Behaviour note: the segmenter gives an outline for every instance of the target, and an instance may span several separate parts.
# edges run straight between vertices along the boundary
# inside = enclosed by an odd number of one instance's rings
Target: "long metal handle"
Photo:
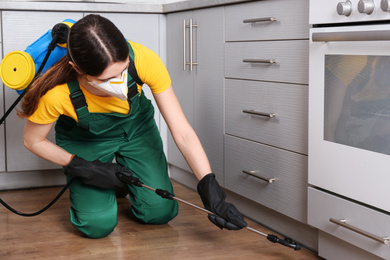
[[[184,200],[175,196],[173,196],[172,199],[183,203],[189,206],[193,207],[202,211],[208,214],[214,215],[216,214],[206,209],[194,204]],[[252,228],[248,226],[245,227],[245,228],[251,231],[266,237],[270,236],[258,230]],[[142,183],[142,187],[146,188],[155,192],[156,192],[156,189],[143,184]],[[299,249],[295,249],[298,250],[300,249],[300,246],[299,245]]]
[[[390,237],[380,237],[376,235],[370,233],[361,229],[351,225],[347,223],[347,221],[343,219],[339,220],[338,219],[330,218],[329,221],[343,227],[362,235],[367,237],[371,239],[386,245],[389,244]]]
[[[197,24],[193,24],[193,20],[191,19],[189,19],[189,24],[187,27],[186,23],[186,20],[183,20],[183,69],[185,72],[187,64],[188,65],[190,65],[190,71],[192,71],[194,65],[198,65],[198,63],[194,62],[193,59],[193,27],[197,27],[198,26]],[[190,58],[190,62],[188,63],[186,59],[186,28],[189,28],[189,46]]]
[[[383,30],[381,31],[371,31],[337,32],[321,32],[313,33],[312,36],[312,41],[315,42],[321,42],[344,41],[389,41],[390,39],[390,30]]]
[[[123,182],[139,187],[143,187],[155,192],[156,194],[165,199],[175,200],[181,202],[205,212],[212,215],[217,216],[215,213],[191,203],[177,197],[173,194],[165,190],[152,188],[144,184],[137,178],[133,176],[131,172],[125,171],[121,171],[116,173],[117,178]],[[297,243],[290,238],[286,238],[283,240],[274,235],[270,234],[266,234],[250,227],[244,227],[251,231],[264,236],[270,241],[274,243],[279,243],[283,245],[294,249],[295,250],[301,250],[301,245]]]
[[[273,17],[265,17],[261,18],[247,19],[243,20],[243,23],[249,23],[264,22],[272,22],[277,21],[277,18]]]
[[[264,181],[269,183],[273,183],[276,179],[277,178],[272,178],[268,179],[260,176],[256,174],[259,172],[254,171],[250,171],[242,170],[242,173],[244,173],[248,175],[250,175]]]
[[[187,63],[186,58],[186,20],[183,20],[183,69],[185,72]]]
[[[274,113],[270,113],[262,112],[254,110],[249,110],[245,109],[244,108],[243,113],[247,113],[248,114],[260,116],[272,118],[276,117],[276,114]]]
[[[192,19],[188,20],[190,21],[189,27],[190,33],[190,71],[194,70],[193,69],[193,36],[192,23]]]
[[[197,27],[197,25],[195,24],[193,24],[193,20],[191,19],[190,18],[190,23],[189,27],[190,31],[190,71],[194,70],[193,69],[193,66],[196,65],[198,64],[194,62],[193,61],[193,27]]]
[[[272,64],[276,63],[276,60],[274,59],[269,59],[271,60],[267,59],[243,59],[243,62],[248,63],[261,63]]]

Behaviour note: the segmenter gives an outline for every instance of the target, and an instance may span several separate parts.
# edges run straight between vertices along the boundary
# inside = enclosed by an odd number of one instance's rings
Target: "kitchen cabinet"
[[[5,126],[6,134],[4,134],[4,126],[2,125],[0,129],[0,172],[5,171],[0,176],[1,188],[9,189],[14,188],[22,188],[26,187],[56,185],[61,184],[65,181],[61,172],[61,167],[40,158],[29,151],[24,147],[22,137],[23,135],[24,121],[16,116],[15,109],[7,118]],[[72,19],[76,21],[88,13],[76,12],[51,12],[29,11],[2,11],[3,39],[2,45],[5,54],[15,50],[24,51],[28,45],[32,43],[56,24],[66,19]],[[165,27],[165,21],[160,14],[101,13],[101,15],[106,17],[115,23],[118,27],[129,40],[140,43],[153,50],[158,54],[162,52],[165,56],[165,51],[161,47],[160,27]],[[0,99],[2,103],[4,99],[6,109],[10,106],[18,96],[16,92],[10,88],[4,87],[5,97]],[[55,140],[53,129],[49,134],[48,139],[54,142]],[[153,100],[152,96],[148,87],[144,87],[146,94]],[[159,114],[157,109],[154,117],[159,125]]]
[[[11,11],[2,11],[3,45],[3,52],[6,54],[14,50],[24,51],[27,47],[50,29],[56,24],[61,22],[66,19],[78,20],[82,17],[82,13],[52,12]],[[5,134],[6,172],[60,169],[59,166],[40,158],[29,151],[24,147],[22,138],[25,120],[18,118],[16,114],[15,108],[6,120],[5,126],[6,136]],[[5,106],[7,110],[19,95],[12,89],[5,87]],[[54,141],[54,131],[51,131],[48,137],[49,140]]]
[[[308,84],[308,58],[309,48],[308,1],[296,0],[291,1],[276,0],[272,1],[259,1],[230,6],[226,7],[225,21],[226,27],[225,60],[225,142],[224,146],[225,164],[225,187],[247,198],[298,221],[303,223],[307,223],[307,148]]]
[[[65,182],[61,169],[59,166],[42,159],[28,151],[23,144],[23,132],[25,120],[18,118],[16,112],[17,106],[7,118],[4,124],[0,128],[0,172],[0,189],[6,189],[60,185]],[[82,17],[82,13],[49,12],[17,11],[5,11],[1,11],[2,35],[2,53],[7,54],[12,51],[24,51],[27,47],[50,29],[56,24],[68,18],[76,20]],[[4,96],[1,96],[0,103],[4,102],[1,108],[7,110],[19,95],[15,91],[2,85]],[[54,131],[49,134],[48,139],[54,141]],[[4,115],[4,111],[0,114]]]
[[[212,170],[221,169],[221,173],[217,172],[218,181],[228,194],[227,199],[235,204],[243,214],[275,230],[292,237],[316,250],[317,231],[307,225],[307,166],[308,62],[309,45],[308,0],[263,0],[224,6],[223,8],[213,8],[168,14],[167,20],[168,66],[173,82],[173,86],[186,115],[199,136],[212,164],[220,161],[224,164]],[[187,173],[191,171],[170,138],[168,154],[172,178],[195,189],[197,181]],[[194,30],[194,64],[192,73],[188,66],[183,71],[183,19],[188,26],[190,17],[197,26]],[[203,20],[194,19],[199,13],[207,13],[209,38],[200,38]],[[201,91],[211,92],[203,104],[199,105]],[[204,66],[208,66],[209,74],[204,74]],[[202,57],[204,51],[209,51],[207,57]],[[189,39],[187,28],[186,38],[186,45]],[[185,48],[187,60],[189,50]],[[210,61],[206,65],[202,59]],[[200,85],[196,82],[200,80],[204,82]],[[203,43],[205,49],[198,47]]]
[[[18,118],[16,112],[17,106],[7,118],[4,124],[0,128],[0,173],[0,189],[6,189],[60,185],[66,182],[61,172],[61,167],[42,159],[28,151],[23,144],[23,132],[25,120]],[[72,19],[77,20],[82,17],[82,13],[50,12],[14,11],[1,11],[2,35],[2,53],[7,54],[12,51],[24,51],[27,47],[50,29],[56,24],[66,19]],[[4,96],[1,96],[0,103],[4,102],[0,109],[4,108],[7,110],[19,95],[15,91],[2,85]],[[51,131],[48,137],[49,140],[54,141],[54,131]],[[4,111],[0,114],[4,115]]]
[[[168,69],[171,76],[174,90],[182,106],[185,115],[199,137],[209,159],[213,171],[222,185],[223,181],[223,75],[224,63],[223,6],[192,11],[167,14],[167,45]],[[170,136],[168,140],[168,163],[188,172],[192,172]],[[183,63],[190,63],[191,56],[193,61],[196,65],[187,65]],[[192,29],[188,28],[191,21],[193,25]]]

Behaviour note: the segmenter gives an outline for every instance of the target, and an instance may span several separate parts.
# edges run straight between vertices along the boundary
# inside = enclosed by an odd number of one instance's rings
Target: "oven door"
[[[390,201],[388,193],[390,192],[390,25],[359,26],[324,28],[311,28],[310,48],[309,99],[309,184],[313,185],[386,211],[390,213]]]

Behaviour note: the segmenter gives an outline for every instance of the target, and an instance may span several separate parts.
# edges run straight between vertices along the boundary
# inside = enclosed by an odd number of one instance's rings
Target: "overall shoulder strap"
[[[88,128],[88,126],[90,119],[90,115],[84,94],[81,90],[77,81],[74,81],[67,83],[70,93],[70,98],[77,115],[79,125],[84,128]]]
[[[129,90],[128,95],[129,99],[130,99],[137,94],[138,94],[138,90],[136,84],[134,83],[136,83],[141,86],[143,85],[143,83],[140,79],[138,75],[135,67],[134,58],[134,52],[130,43],[128,42],[127,42],[129,49],[129,60],[130,60],[128,69],[128,73],[130,77],[128,77],[128,85],[127,83]]]

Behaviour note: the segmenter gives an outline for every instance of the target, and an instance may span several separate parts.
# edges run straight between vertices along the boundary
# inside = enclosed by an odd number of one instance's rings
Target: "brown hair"
[[[116,26],[109,20],[101,16],[92,14],[86,16],[78,21],[72,26],[68,36],[68,53],[42,75],[35,80],[28,89],[21,104],[21,111],[18,111],[18,116],[22,117],[29,117],[36,111],[41,97],[56,86],[76,80],[79,75],[68,62],[72,61],[82,73],[93,76],[97,76],[103,73],[106,67],[113,62],[125,61],[129,55],[129,49],[125,38]]]

